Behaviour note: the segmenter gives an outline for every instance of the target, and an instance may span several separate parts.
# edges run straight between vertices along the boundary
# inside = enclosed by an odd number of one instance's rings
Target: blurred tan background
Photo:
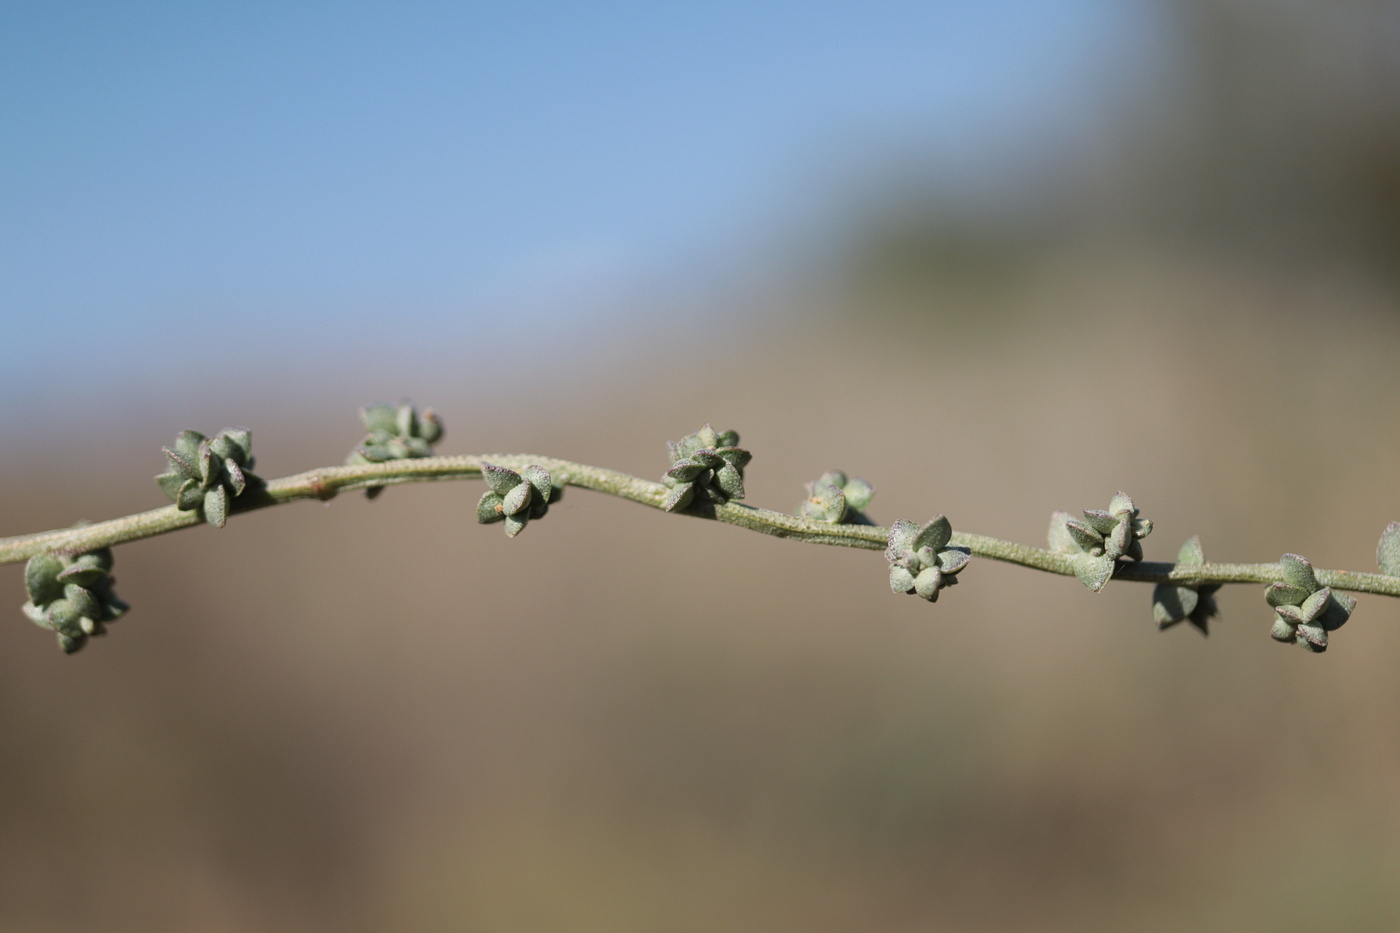
[[[1153,629],[1149,587],[1117,582],[1095,596],[1073,581],[977,560],[936,605],[890,595],[881,555],[787,543],[575,490],[515,541],[471,520],[479,484],[449,484],[290,506],[119,548],[116,591],[134,606],[109,635],[68,659],[21,617],[22,568],[0,568],[14,610],[0,634],[0,920],[5,931],[605,931],[1396,930],[1400,920],[1400,604],[1367,597],[1321,658],[1269,641],[1270,614],[1257,587],[1227,588],[1212,635]],[[294,367],[266,374],[247,392],[148,399],[108,426],[29,425],[0,450],[0,528],[8,535],[155,507],[159,450],[179,429],[248,424],[263,477],[339,462],[359,437],[355,406],[409,396],[444,416],[443,453],[540,452],[659,478],[665,445],[709,420],[751,448],[748,503],[791,511],[806,480],[835,467],[872,480],[877,522],[947,513],[956,528],[1041,544],[1052,510],[1100,507],[1121,487],[1155,523],[1147,557],[1166,561],[1194,533],[1214,560],[1267,561],[1297,550],[1320,566],[1371,570],[1380,529],[1400,516],[1399,118],[1394,4],[1287,3],[1266,15],[1252,4],[1193,0],[1168,6],[1192,53],[1137,98],[1076,165],[1003,192],[953,199],[911,170],[877,174],[818,230],[803,230],[771,276],[706,317],[632,318],[604,348],[526,378],[480,377],[467,344],[460,365],[411,370],[364,347],[305,384]]]

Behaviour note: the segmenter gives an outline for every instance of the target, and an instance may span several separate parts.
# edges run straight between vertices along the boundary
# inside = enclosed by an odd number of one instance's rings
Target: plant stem
[[[444,456],[362,465],[325,467],[251,486],[232,502],[232,515],[300,500],[328,500],[343,491],[412,483],[480,478],[484,461],[518,470],[535,463],[549,472],[555,484],[587,488],[659,509],[669,488],[621,472],[558,459],[524,454],[501,454],[478,456]],[[173,505],[94,524],[0,539],[0,564],[20,562],[44,552],[80,553],[204,524],[198,511],[180,511]],[[829,524],[733,502],[695,507],[679,514],[716,520],[773,536],[826,545],[878,550],[886,548],[889,530],[879,526]],[[1209,584],[1250,583],[1266,585],[1282,579],[1279,564],[1209,563],[1180,568],[1168,562],[1119,562],[1113,578],[1132,582]],[[969,549],[974,555],[1071,577],[1075,567],[1069,555],[982,535],[955,532],[951,544]],[[1400,576],[1316,568],[1317,581],[1334,589],[1400,597]]]

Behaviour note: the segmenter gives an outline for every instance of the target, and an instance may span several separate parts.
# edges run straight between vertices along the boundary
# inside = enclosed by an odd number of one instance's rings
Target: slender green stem
[[[480,478],[483,461],[519,470],[536,463],[548,471],[556,484],[586,488],[660,509],[668,487],[613,470],[523,453],[476,456],[445,456],[362,465],[325,467],[271,481],[250,489],[233,501],[233,515],[299,500],[328,500],[343,491],[402,484]],[[19,562],[44,552],[79,553],[150,537],[204,523],[197,511],[180,511],[174,505],[94,524],[0,539],[0,564]],[[773,536],[826,545],[881,550],[887,546],[888,527],[828,524],[733,502],[725,504],[694,507],[682,514],[719,521]],[[1132,582],[1211,584],[1243,583],[1268,584],[1282,579],[1278,563],[1249,564],[1209,563],[1182,568],[1163,562],[1118,563],[1113,578]],[[1073,558],[1053,551],[971,533],[955,533],[951,542],[979,556],[1066,576],[1075,575]],[[1314,570],[1319,583],[1336,589],[1400,597],[1400,576],[1319,569]]]

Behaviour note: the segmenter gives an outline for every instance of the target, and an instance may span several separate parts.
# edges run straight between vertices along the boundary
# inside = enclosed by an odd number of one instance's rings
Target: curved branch
[[[524,454],[499,454],[478,456],[439,456],[371,464],[323,467],[253,486],[231,503],[234,515],[300,500],[327,500],[344,491],[411,483],[451,481],[481,478],[483,461],[518,470],[535,463],[547,470],[556,484],[587,488],[661,510],[668,487],[617,471],[554,458]],[[20,562],[42,553],[76,554],[150,537],[205,523],[197,511],[182,511],[173,505],[98,523],[0,539],[0,564]],[[890,530],[881,526],[830,524],[732,502],[720,505],[702,505],[679,514],[715,520],[765,534],[817,544],[884,551]],[[1113,578],[1132,582],[1200,584],[1273,583],[1283,578],[1280,564],[1205,563],[1182,568],[1167,562],[1118,562]],[[954,532],[951,543],[979,556],[1065,576],[1075,576],[1074,560],[1069,555],[982,535]],[[1333,589],[1400,597],[1400,576],[1317,568],[1315,572],[1318,582]]]

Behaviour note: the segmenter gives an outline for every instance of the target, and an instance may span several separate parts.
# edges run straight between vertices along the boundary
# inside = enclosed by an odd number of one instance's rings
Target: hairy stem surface
[[[248,490],[232,502],[232,515],[300,500],[328,500],[344,491],[411,483],[480,479],[483,461],[518,470],[535,463],[548,471],[555,484],[586,488],[660,509],[668,491],[666,486],[617,471],[554,458],[524,454],[499,454],[479,456],[442,456],[359,465],[325,467],[274,480]],[[88,525],[0,539],[0,563],[16,563],[48,551],[76,554],[205,524],[198,511],[181,511],[173,505]],[[818,544],[884,551],[890,533],[887,527],[822,523],[734,502],[699,506],[679,514],[719,521],[761,533]],[[1113,578],[1136,582],[1210,584],[1248,583],[1268,584],[1281,580],[1280,564],[1205,563],[1183,568],[1168,562],[1119,562]],[[979,556],[1066,576],[1076,575],[1072,557],[1049,550],[971,533],[954,533],[951,543]],[[1400,597],[1400,576],[1315,568],[1318,583],[1333,589]]]

